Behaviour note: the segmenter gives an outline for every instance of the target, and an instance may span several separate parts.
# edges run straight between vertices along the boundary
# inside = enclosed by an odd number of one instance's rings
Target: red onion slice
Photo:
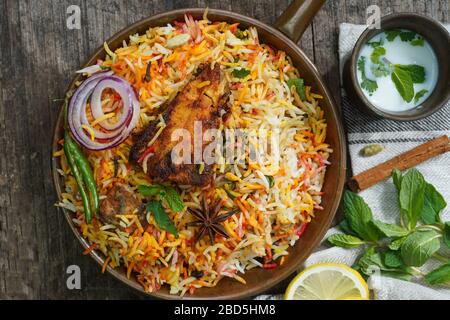
[[[130,106],[131,100],[131,94],[132,94],[129,83],[123,81],[123,79],[116,76],[112,76],[103,79],[99,82],[92,93],[91,98],[91,112],[95,120],[104,117],[105,115],[102,109],[101,97],[103,90],[109,88],[115,90],[120,96],[123,102],[123,108],[120,119],[116,123],[112,124],[107,120],[101,121],[99,124],[101,127],[109,131],[113,131],[117,129],[122,127],[127,121],[131,115],[132,109]]]
[[[91,150],[105,150],[117,146],[127,138],[138,123],[140,114],[140,104],[134,89],[127,81],[119,77],[113,76],[113,71],[109,71],[95,74],[85,80],[76,91],[72,97],[69,105],[68,116],[68,123],[75,140],[84,147]],[[111,88],[118,92],[123,101],[123,109],[119,122],[112,124],[107,121],[106,126],[112,130],[105,133],[96,129],[91,126],[87,118],[86,111],[86,107],[89,97],[95,92],[96,105],[95,110],[94,119],[98,119],[98,116],[105,116],[101,107],[101,92],[107,88]],[[94,134],[95,140],[91,139],[91,130]],[[93,101],[91,99],[91,110],[94,109],[92,105]],[[90,129],[85,131],[84,126]],[[105,126],[104,120],[101,124]]]

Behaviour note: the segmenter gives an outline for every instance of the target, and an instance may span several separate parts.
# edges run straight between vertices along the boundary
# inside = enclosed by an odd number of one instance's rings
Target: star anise
[[[212,206],[212,210],[209,206],[206,197],[203,197],[202,206],[201,210],[189,208],[187,210],[197,219],[187,224],[189,226],[196,226],[200,227],[194,241],[197,242],[207,234],[208,234],[212,245],[214,245],[214,239],[216,234],[220,234],[226,238],[229,238],[229,236],[225,229],[221,224],[231,216],[237,212],[237,210],[233,210],[219,215],[223,205],[223,201],[219,201]]]

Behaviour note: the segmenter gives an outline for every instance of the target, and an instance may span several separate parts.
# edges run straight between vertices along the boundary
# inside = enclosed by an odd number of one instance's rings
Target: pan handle
[[[275,27],[281,31],[293,41],[297,43],[300,38],[316,14],[325,2],[327,0],[294,0],[289,6],[282,14],[275,23]]]

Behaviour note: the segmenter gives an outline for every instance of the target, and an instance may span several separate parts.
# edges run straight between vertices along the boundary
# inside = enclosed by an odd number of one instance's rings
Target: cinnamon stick
[[[348,187],[355,192],[359,192],[368,188],[391,176],[392,170],[395,168],[402,170],[408,169],[436,156],[444,153],[450,151],[450,140],[448,136],[445,135],[429,141],[376,166],[351,178],[348,183]]]

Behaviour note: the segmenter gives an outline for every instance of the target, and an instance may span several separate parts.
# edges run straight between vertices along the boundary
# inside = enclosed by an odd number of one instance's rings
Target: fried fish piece
[[[206,64],[199,67],[197,74],[177,95],[164,111],[163,116],[166,126],[153,144],[148,148],[148,144],[156,133],[156,122],[152,122],[137,138],[135,143],[130,151],[130,162],[143,166],[146,157],[147,175],[164,181],[168,180],[183,185],[205,186],[211,183],[213,175],[211,165],[205,165],[203,170],[200,174],[199,164],[194,164],[194,123],[201,122],[203,134],[209,129],[218,129],[221,121],[221,111],[225,106],[229,92],[228,83],[218,64],[212,69]],[[191,143],[190,153],[191,164],[185,163],[173,163],[172,158],[172,150],[181,140],[172,138],[177,129],[185,129],[185,133],[190,135]],[[201,143],[202,149],[210,142],[202,139]],[[144,156],[150,152],[154,154],[149,157]]]

